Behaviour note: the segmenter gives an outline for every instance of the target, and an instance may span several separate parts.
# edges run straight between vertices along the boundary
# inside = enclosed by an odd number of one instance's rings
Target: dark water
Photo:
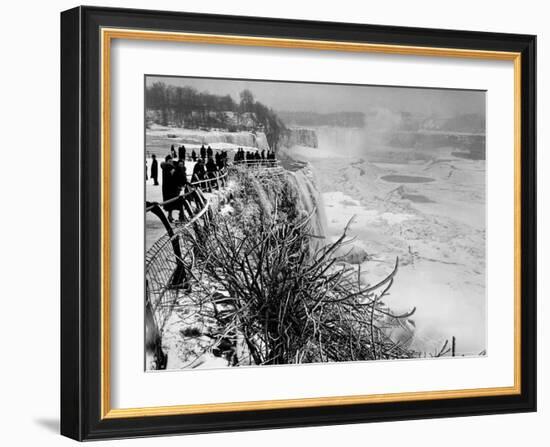
[[[394,174],[389,175],[381,176],[381,179],[388,182],[401,183],[426,183],[435,181],[435,179],[427,177],[416,176],[404,175]]]

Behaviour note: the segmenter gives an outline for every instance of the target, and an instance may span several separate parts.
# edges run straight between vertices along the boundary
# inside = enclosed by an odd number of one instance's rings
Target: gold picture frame
[[[207,31],[219,23],[213,18],[209,25],[209,16],[174,16],[173,21],[180,18],[182,30],[152,29],[142,26],[130,26],[138,20],[129,11],[124,17],[125,26],[115,26],[119,16],[113,11],[100,8],[78,8],[65,13],[65,28],[72,33],[80,33],[80,38],[93,39],[98,50],[94,57],[98,64],[98,76],[97,102],[100,108],[98,163],[100,175],[98,189],[101,206],[100,214],[98,271],[100,275],[98,352],[101,356],[97,365],[99,392],[96,404],[100,414],[88,416],[97,420],[96,428],[86,425],[87,434],[83,432],[84,420],[66,423],[64,433],[77,438],[123,436],[132,435],[134,429],[122,429],[117,433],[98,427],[131,419],[140,420],[153,417],[202,415],[283,410],[317,409],[321,407],[342,407],[427,401],[471,400],[490,398],[499,399],[510,397],[531,403],[534,385],[531,381],[532,369],[526,377],[523,373],[524,367],[535,359],[526,358],[525,346],[534,342],[526,339],[524,323],[533,311],[524,312],[525,300],[533,300],[534,296],[525,296],[525,258],[532,258],[531,245],[527,247],[522,235],[535,224],[525,217],[526,208],[533,206],[525,191],[525,184],[531,191],[533,178],[524,178],[526,169],[522,168],[526,152],[534,151],[532,136],[524,133],[531,128],[533,117],[525,111],[531,111],[533,101],[528,86],[534,75],[529,69],[532,59],[532,37],[510,35],[500,49],[490,49],[490,35],[479,36],[478,49],[459,44],[466,43],[470,33],[458,32],[447,39],[448,46],[407,43],[407,38],[395,37],[396,43],[364,42],[300,37],[274,36],[261,36],[249,34],[236,35],[219,28],[219,32],[184,31],[194,21]],[[113,408],[111,404],[110,309],[111,260],[110,256],[111,184],[111,46],[114,40],[134,40],[166,42],[198,43],[208,45],[223,45],[352,52],[512,61],[514,68],[514,291],[514,386],[504,387],[347,396],[331,396],[315,398],[218,403],[212,404],[166,406],[135,408]],[[65,56],[68,77],[81,69],[77,62]],[[84,30],[75,24],[83,20],[93,25],[94,34],[84,34]],[[271,23],[287,30],[296,24],[276,21]],[[160,18],[154,11],[146,15],[151,24]],[[332,24],[318,24],[319,29],[331,29]],[[437,30],[424,30],[427,39]],[[156,433],[159,429],[152,423],[149,433]],[[79,52],[80,48],[69,47],[66,52]],[[80,122],[72,124],[82,126],[86,122],[80,115]],[[365,40],[369,38],[369,29],[365,26]],[[249,18],[251,28],[257,25]],[[78,357],[82,355],[80,346]],[[529,357],[533,355],[529,348]]]

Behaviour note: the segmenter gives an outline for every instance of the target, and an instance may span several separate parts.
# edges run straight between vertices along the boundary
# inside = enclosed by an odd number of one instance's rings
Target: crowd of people
[[[259,150],[255,151],[246,151],[242,148],[238,148],[237,152],[235,154],[234,159],[234,163],[236,164],[244,162],[250,162],[266,160],[275,160],[275,152],[270,150],[266,151],[265,149],[260,152]]]
[[[192,182],[196,182],[215,177],[217,173],[223,170],[227,165],[227,152],[222,150],[214,153],[211,147],[205,148],[203,144],[200,150],[200,159],[193,149],[191,155],[191,160],[195,163],[192,175]]]
[[[203,144],[197,152],[193,149],[188,158],[186,149],[183,144],[178,147],[171,145],[170,152],[160,164],[163,203],[169,201],[188,191],[194,185],[202,189],[210,190],[215,187],[219,187],[218,183],[219,175],[227,166],[227,151],[223,150],[214,151],[209,144],[206,148]],[[268,150],[246,151],[240,146],[234,156],[234,163],[260,163],[267,160],[275,160],[275,152]],[[172,212],[178,210],[182,221],[184,217],[181,201],[174,200],[163,205],[169,221],[173,222]],[[159,185],[158,179],[159,173],[159,165],[156,155],[153,153],[150,171],[150,177],[155,186]],[[192,173],[188,176],[185,160],[194,162]],[[149,178],[146,162],[146,181]]]
[[[163,203],[176,198],[183,192],[187,192],[192,184],[196,183],[199,188],[204,188],[209,189],[220,186],[217,183],[219,177],[219,173],[227,166],[227,151],[218,151],[214,152],[210,145],[206,148],[203,144],[199,151],[200,158],[194,150],[192,151],[189,159],[195,162],[190,180],[189,180],[185,161],[187,159],[185,146],[181,145],[176,149],[175,145],[171,145],[170,154],[166,156],[164,161],[160,163]],[[178,210],[182,221],[184,217],[183,208],[181,201],[173,201],[162,205],[168,215],[168,221],[173,222],[172,212]],[[153,185],[159,185],[158,179],[159,167],[156,155],[153,154],[150,171],[150,177],[153,181]],[[147,179],[147,169],[146,171],[146,181]]]

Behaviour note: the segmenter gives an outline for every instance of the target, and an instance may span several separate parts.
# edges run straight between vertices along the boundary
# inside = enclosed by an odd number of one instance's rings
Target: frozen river
[[[289,155],[310,163],[315,173],[326,211],[328,238],[335,238],[340,235],[347,222],[353,218],[350,234],[354,239],[356,249],[367,252],[368,258],[361,266],[365,282],[372,283],[388,274],[397,256],[400,260],[400,267],[390,294],[385,301],[388,306],[398,312],[417,309],[413,319],[416,326],[415,338],[412,347],[429,354],[437,350],[445,340],[455,336],[457,341],[457,355],[480,355],[486,348],[485,227],[485,161],[464,159],[451,155],[452,149],[442,149],[429,161],[417,161],[382,163],[370,163],[367,156],[339,156],[330,147],[312,148],[299,147],[289,150]]]

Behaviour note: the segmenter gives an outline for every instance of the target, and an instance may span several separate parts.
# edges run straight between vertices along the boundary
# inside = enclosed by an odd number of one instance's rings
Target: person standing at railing
[[[261,152],[261,159],[264,160],[265,160],[266,156],[265,158],[265,150],[264,148]]]
[[[177,184],[178,188],[178,195],[180,195],[182,191],[186,192],[186,187],[188,184],[187,174],[185,162],[185,158],[179,158],[176,167],[175,180]],[[183,208],[183,199],[178,204],[179,218],[180,222],[185,220]]]
[[[155,153],[152,156],[152,161],[150,173],[151,179],[152,179],[154,183],[153,184],[157,186],[159,185],[158,180],[158,164]]]
[[[185,163],[185,159],[178,159],[176,175],[177,182],[180,188],[182,188],[188,183]]]
[[[176,167],[173,162],[172,157],[168,155],[160,165],[162,172],[162,191],[163,203],[179,196],[180,188],[178,184]],[[172,212],[179,209],[181,205],[179,207],[176,200],[162,206],[167,213],[169,222],[173,222]]]
[[[209,145],[206,152],[207,158],[209,158],[213,157],[213,151],[210,145]]]
[[[181,160],[185,161],[186,157],[186,149],[184,145],[181,145],[178,149],[178,160]]]
[[[204,160],[206,159],[206,149],[203,144],[200,149],[200,158]]]
[[[238,148],[234,155],[233,162],[235,164],[239,163],[240,159],[240,148]]]
[[[176,158],[176,154],[175,147],[172,143],[171,147],[170,154],[172,160],[174,160]]]
[[[207,172],[212,172],[217,170],[216,164],[213,158],[209,156],[206,164],[206,168]]]
[[[215,157],[215,162],[218,170],[220,170],[224,167],[225,163],[225,158],[226,154],[222,151],[223,152],[216,152]]]
[[[196,162],[197,156],[197,155],[194,149],[193,148],[191,155],[192,161],[195,162]]]
[[[199,159],[198,159],[193,169],[192,182],[199,181],[203,180],[205,176],[206,171],[205,170],[204,164],[202,158],[201,158]]]

